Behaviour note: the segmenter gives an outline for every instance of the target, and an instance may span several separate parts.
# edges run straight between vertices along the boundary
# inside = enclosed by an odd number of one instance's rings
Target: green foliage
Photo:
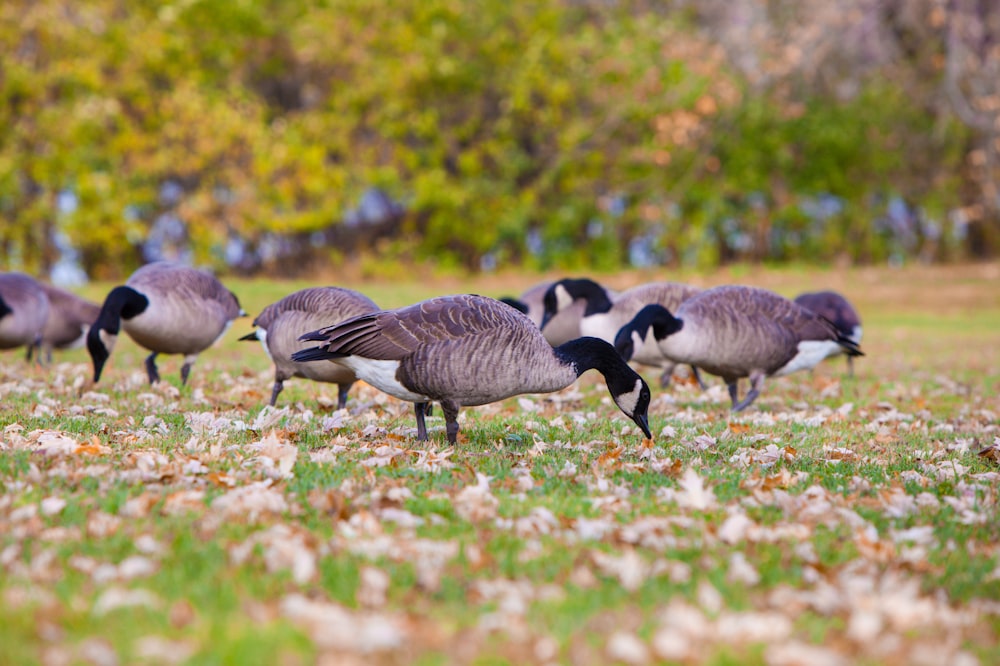
[[[312,232],[337,223],[365,189],[376,184],[406,204],[402,239],[378,249],[401,260],[437,260],[444,265],[477,269],[487,255],[504,265],[616,268],[625,262],[630,241],[651,235],[664,258],[683,264],[714,264],[736,258],[825,258],[844,252],[858,259],[881,259],[889,250],[870,225],[875,197],[901,194],[939,214],[953,202],[953,187],[939,182],[933,195],[927,179],[957,157],[958,131],[932,132],[928,113],[913,106],[892,81],[874,82],[847,103],[806,91],[794,107],[774,92],[738,93],[741,84],[683,18],[627,5],[486,0],[473,6],[457,0],[282,2],[186,2],[11,0],[0,9],[0,212],[5,216],[0,241],[8,267],[45,264],[53,226],[66,232],[92,272],[123,272],[141,260],[134,248],[166,205],[157,194],[171,180],[185,191],[176,211],[187,223],[199,262],[220,262],[218,250],[233,233],[254,242],[267,233]],[[802,210],[801,197],[832,194],[845,201],[842,215],[814,234]],[[59,215],[55,195],[67,188],[77,193],[81,205],[70,215]],[[754,240],[751,253],[731,246],[730,217]],[[623,196],[628,205],[613,214],[606,203]],[[528,250],[527,234],[538,234],[542,249]],[[761,194],[763,207],[746,203]]]

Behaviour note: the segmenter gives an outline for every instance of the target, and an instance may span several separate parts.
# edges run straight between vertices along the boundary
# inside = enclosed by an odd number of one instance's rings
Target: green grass
[[[0,381],[0,664],[95,663],[112,653],[120,663],[265,664],[348,663],[485,664],[685,661],[716,664],[810,661],[806,647],[860,663],[908,663],[932,653],[950,661],[963,651],[987,664],[999,660],[998,463],[977,453],[1000,437],[1000,306],[993,266],[815,273],[801,268],[673,277],[709,284],[741,280],[788,294],[829,285],[852,297],[865,319],[865,352],[851,380],[838,359],[809,372],[769,381],[760,400],[745,413],[731,416],[724,390],[655,389],[650,421],[656,442],[646,449],[595,377],[581,378],[578,398],[560,404],[532,395],[530,412],[516,399],[464,412],[459,446],[446,447],[440,411],[428,420],[431,442],[415,442],[412,408],[358,385],[340,426],[323,429],[336,396],[334,387],[290,380],[278,403],[287,413],[258,428],[271,384],[271,369],[259,345],[237,342],[251,322],[242,319],[219,345],[201,356],[187,387],[179,386],[179,359],[161,357],[162,385],[146,386],[140,348],[122,339],[99,386],[91,388],[85,351],[65,351],[51,368],[28,366],[17,351],[6,354]],[[516,293],[536,281],[528,275],[463,281],[444,277],[410,284],[350,283],[387,307],[440,292]],[[227,280],[250,313],[306,283]],[[40,453],[39,431],[56,431],[85,448]],[[632,274],[601,277],[619,288],[663,276]],[[296,452],[290,476],[282,477],[270,459]],[[87,287],[96,299],[111,285]]]

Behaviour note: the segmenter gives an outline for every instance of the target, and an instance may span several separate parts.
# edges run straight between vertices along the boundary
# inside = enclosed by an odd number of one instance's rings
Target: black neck
[[[117,286],[109,293],[94,324],[94,328],[106,331],[113,334],[118,334],[121,319],[128,320],[144,312],[149,305],[149,301],[147,297],[128,286]]]
[[[0,318],[4,317],[13,312],[13,311],[7,304],[1,296],[0,299]]]
[[[580,279],[564,280],[564,285],[574,300],[585,299],[587,304],[584,316],[610,311],[612,303],[603,287],[592,280],[585,278]]]
[[[683,326],[683,321],[675,317],[663,306],[652,304],[644,307],[634,318],[635,329],[641,333],[641,337],[645,337],[647,331],[651,327],[656,340],[661,340],[679,331]]]
[[[569,341],[553,349],[556,356],[561,360],[572,365],[578,376],[591,369],[595,369],[602,373],[608,381],[610,387],[612,376],[624,373],[630,376],[635,374],[610,344],[600,339],[592,337],[582,337]]]

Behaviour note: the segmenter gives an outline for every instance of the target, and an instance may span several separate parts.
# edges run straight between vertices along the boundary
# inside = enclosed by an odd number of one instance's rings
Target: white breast
[[[782,376],[800,370],[805,370],[813,368],[825,358],[842,353],[844,349],[834,341],[830,340],[817,341],[812,339],[811,341],[803,341],[798,344],[798,353],[784,366],[774,373],[774,376]]]
[[[353,370],[359,378],[382,391],[400,399],[412,402],[430,402],[431,398],[413,392],[404,387],[395,376],[400,365],[399,361],[370,359],[356,356],[350,356],[334,361]]]

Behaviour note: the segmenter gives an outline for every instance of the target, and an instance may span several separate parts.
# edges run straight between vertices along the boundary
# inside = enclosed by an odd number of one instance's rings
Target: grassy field
[[[139,349],[123,338],[95,388],[84,350],[63,353],[46,369],[27,365],[21,351],[4,353],[0,379],[0,664],[640,664],[669,662],[723,664],[1000,664],[1000,522],[996,511],[1000,464],[1000,265],[979,266],[841,271],[747,269],[669,276],[705,285],[733,282],[765,286],[790,296],[808,289],[834,287],[854,301],[864,318],[865,337],[855,379],[845,378],[843,360],[766,384],[762,397],[744,413],[730,416],[725,388],[713,377],[707,393],[685,384],[653,392],[651,447],[614,406],[595,372],[559,394],[526,396],[462,412],[459,446],[447,447],[439,410],[428,421],[432,441],[416,443],[412,407],[358,384],[345,412],[335,412],[336,387],[290,380],[276,410],[264,409],[273,378],[260,345],[236,341],[250,329],[250,318],[237,322],[220,345],[202,355],[186,388],[179,383],[180,358],[160,358],[161,385],[147,386]],[[516,294],[539,278],[506,274],[467,281],[430,275],[403,284],[330,277],[320,282],[355,287],[389,308],[441,293]],[[226,280],[251,314],[305,283]],[[618,289],[665,276],[657,273],[598,276]],[[90,285],[86,293],[99,300],[111,285]]]

